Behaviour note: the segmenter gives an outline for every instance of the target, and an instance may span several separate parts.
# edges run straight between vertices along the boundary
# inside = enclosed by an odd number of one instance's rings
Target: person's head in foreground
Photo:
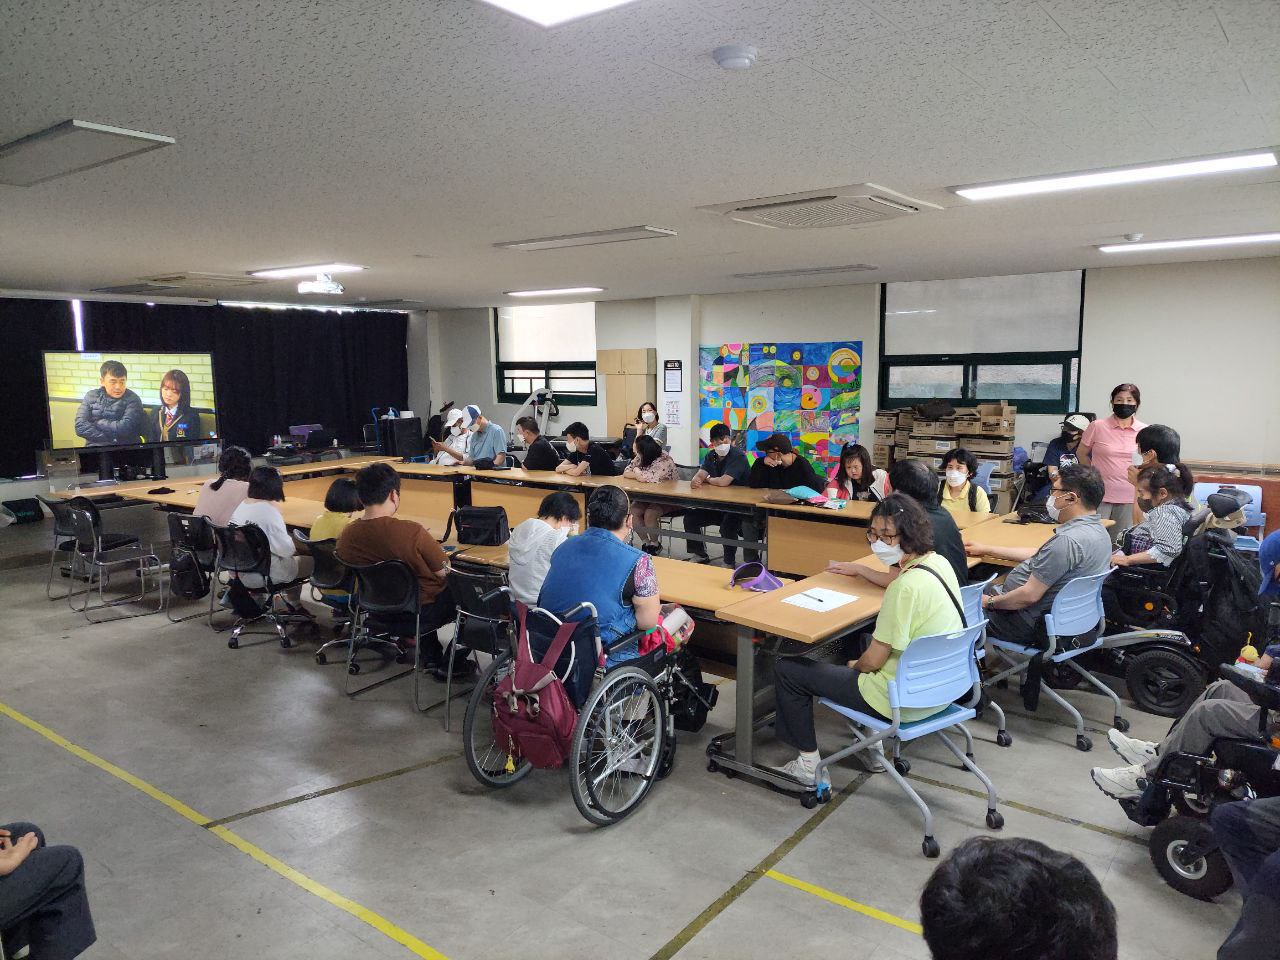
[[[591,494],[587,503],[588,526],[612,532],[624,540],[629,537],[631,524],[631,504],[625,491],[615,485],[606,485],[597,488]]]
[[[571,494],[564,492],[553,492],[544,497],[539,507],[538,518],[555,529],[572,528],[578,524],[581,516],[581,511],[575,497]]]
[[[924,888],[920,901],[923,935],[934,960],[1117,960],[1116,911],[1091,871],[1080,860],[1030,839],[974,837],[960,845],[938,866]]]
[[[124,364],[118,361],[108,360],[103,363],[100,368],[100,385],[109,397],[117,400],[123,396],[127,388],[127,370]]]
[[[1098,470],[1093,467],[1078,464],[1064,467],[1052,482],[1046,508],[1051,518],[1064,521],[1096,512],[1102,502],[1104,494],[1104,482]]]
[[[400,489],[400,476],[388,463],[377,463],[363,467],[357,473],[355,478],[357,498],[364,505],[366,518],[392,515],[398,510]]]
[[[934,546],[932,524],[921,506],[915,499],[901,492],[893,492],[876,504],[871,515],[867,535],[873,554],[887,566],[893,566],[906,559],[911,559],[930,553]]]

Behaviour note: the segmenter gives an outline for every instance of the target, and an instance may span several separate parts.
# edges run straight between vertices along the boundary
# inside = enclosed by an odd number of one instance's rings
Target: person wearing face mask
[[[953,513],[972,512],[989,513],[991,509],[988,494],[971,479],[977,474],[978,464],[976,457],[965,449],[957,448],[947,452],[943,459],[944,479],[939,486],[939,496],[941,507]]]
[[[526,449],[523,465],[525,470],[555,471],[559,466],[561,461],[554,448],[541,434],[536,420],[532,417],[528,416],[517,419],[516,430]]]
[[[556,472],[575,477],[587,475],[594,476],[617,476],[620,472],[613,458],[605,448],[590,441],[588,428],[581,422],[573,422],[564,429],[564,438],[569,451],[566,457],[556,468]]]
[[[888,681],[894,678],[901,655],[915,639],[958,631],[963,627],[958,583],[949,563],[933,551],[932,526],[918,502],[902,493],[892,493],[874,507],[866,536],[877,559],[900,572],[886,589],[870,642],[860,657],[842,666],[799,657],[781,657],[775,663],[776,713],[775,728],[778,738],[798,750],[799,755],[780,770],[806,785],[814,784],[819,755],[813,716],[813,697],[821,697],[889,721],[892,711],[888,696]],[[902,722],[920,721],[947,708],[946,703],[934,707],[902,709]]]
[[[706,485],[717,487],[746,484],[750,468],[745,452],[731,445],[731,431],[726,423],[717,423],[711,427],[709,435],[711,449],[703,460],[701,467],[691,480],[691,487],[696,490]],[[686,532],[701,535],[709,524],[718,524],[723,538],[740,538],[743,518],[741,514],[699,509],[694,509],[685,514],[684,523]],[[699,541],[689,541],[687,549],[696,561],[702,563],[710,562],[706,545]],[[725,562],[730,566],[736,566],[737,548],[726,544],[723,553]]]
[[[471,422],[470,427],[472,435],[468,456],[464,461],[466,465],[476,465],[482,468],[503,467],[506,461],[508,441],[505,430],[499,425],[488,420],[477,405],[471,404],[464,409]]]
[[[1087,415],[1076,413],[1068,416],[1062,421],[1060,435],[1048,443],[1042,463],[1045,472],[1043,476],[1036,474],[1036,480],[1041,481],[1032,496],[1032,502],[1043,503],[1047,497],[1051,481],[1062,466],[1079,462],[1077,452],[1083,433],[1091,422]]]
[[[845,444],[841,450],[839,462],[830,475],[825,494],[830,499],[869,501],[877,501],[885,495],[887,473],[883,470],[874,468],[868,451],[861,444]]]
[[[747,485],[752,488],[780,490],[787,490],[799,486],[807,487],[817,493],[821,493],[825,486],[825,482],[809,462],[794,449],[787,435],[783,433],[774,433],[757,443],[758,457],[752,465],[748,474]],[[758,542],[760,538],[760,528],[757,518],[753,515],[744,519],[742,528],[745,539]],[[750,562],[759,560],[759,552],[751,549],[744,549],[746,560]]]
[[[1098,510],[1100,518],[1115,520],[1112,534],[1115,539],[1132,521],[1135,492],[1128,474],[1129,467],[1137,462],[1137,434],[1148,425],[1135,418],[1141,402],[1141,391],[1133,383],[1122,383],[1111,391],[1112,415],[1094,421],[1084,430],[1077,454],[1080,464],[1097,468],[1104,481],[1105,497]]]
[[[1040,548],[1001,547],[967,540],[964,547],[970,556],[999,558],[1017,564],[1001,584],[993,585],[981,600],[989,621],[989,636],[1028,646],[1047,648],[1048,640],[1043,618],[1060,590],[1073,578],[1103,574],[1109,569],[1112,550],[1111,538],[1096,513],[1104,495],[1105,484],[1097,468],[1074,464],[1061,469],[1052,484],[1046,510],[1058,524],[1052,537]],[[1034,659],[1023,688],[1026,708],[1034,709],[1038,702],[1042,665],[1040,657]]]
[[[627,494],[619,487],[607,485],[594,489],[587,502],[588,527],[580,535],[571,537],[555,550],[538,599],[539,606],[557,613],[564,613],[586,601],[594,605],[600,637],[605,647],[634,631],[649,631],[658,624],[661,615],[658,582],[651,556],[629,544],[632,531],[632,512]],[[607,654],[607,668],[638,656],[638,640],[614,648]],[[591,615],[584,609],[573,617],[579,621]]]
[[[566,492],[555,492],[545,496],[540,505],[537,517],[523,521],[512,530],[509,542],[509,585],[515,598],[529,605],[536,603],[555,551],[570,536],[576,533],[581,516],[581,511],[576,497]]]
[[[635,421],[633,423],[636,429],[637,436],[649,436],[661,446],[667,445],[667,427],[659,421],[656,405],[651,402],[643,402],[638,409]]]
[[[444,433],[444,441],[432,441],[432,446],[437,452],[432,462],[437,465],[448,466],[460,465],[466,462],[472,435],[468,429],[469,422],[463,410],[455,408],[449,410],[445,416],[443,429]]]
[[[1139,431],[1135,439],[1136,445],[1125,477],[1136,486],[1138,474],[1145,468],[1162,464],[1175,465],[1180,463],[1180,435],[1171,427],[1161,424],[1151,424]],[[1135,500],[1131,522],[1136,524],[1142,520],[1142,511]],[[1190,497],[1193,487],[1187,486],[1187,496]]]

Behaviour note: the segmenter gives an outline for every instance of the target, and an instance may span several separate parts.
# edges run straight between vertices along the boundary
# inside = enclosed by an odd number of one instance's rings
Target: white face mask
[[[1141,466],[1144,462],[1144,455],[1139,449],[1135,447],[1131,455],[1131,463],[1135,466]]]
[[[726,457],[732,446],[728,443],[723,443],[714,447],[714,451],[717,456],[722,458]]]
[[[575,536],[579,535],[580,529],[579,524],[575,522],[569,528],[569,536]]]
[[[451,433],[455,436],[461,436],[464,431],[462,427],[458,425],[454,425],[451,429]]]
[[[1059,519],[1060,515],[1060,511],[1054,496],[1050,495],[1046,502],[1045,507],[1046,511],[1051,519],[1055,521]]]
[[[647,411],[642,414],[642,418],[644,422],[650,424],[656,421],[656,414],[651,411]]]
[[[968,480],[967,475],[965,471],[959,470],[948,470],[945,475],[947,483],[953,487],[960,487]]]
[[[899,563],[903,557],[903,552],[900,546],[887,544],[881,541],[876,541],[870,544],[873,554],[883,563],[887,566],[893,566]]]

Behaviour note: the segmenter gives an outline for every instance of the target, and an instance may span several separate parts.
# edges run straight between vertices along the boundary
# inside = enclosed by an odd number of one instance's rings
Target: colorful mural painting
[[[699,347],[700,401],[700,457],[708,450],[710,426],[723,421],[733,430],[733,442],[754,457],[756,443],[773,432],[783,432],[815,464],[836,462],[842,444],[858,442],[861,377],[861,341],[814,343],[741,343]]]

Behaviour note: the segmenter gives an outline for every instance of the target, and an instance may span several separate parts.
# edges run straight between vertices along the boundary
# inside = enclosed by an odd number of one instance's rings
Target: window
[[[1082,270],[1057,273],[884,284],[882,288],[879,397],[880,408],[908,407],[936,397],[963,404],[1006,401],[1027,413],[1065,413],[1075,408],[1078,386],[1084,275]]]
[[[494,312],[497,394],[500,403],[522,404],[534,390],[550,387],[559,405],[596,405],[595,356],[595,303],[498,307]]]

